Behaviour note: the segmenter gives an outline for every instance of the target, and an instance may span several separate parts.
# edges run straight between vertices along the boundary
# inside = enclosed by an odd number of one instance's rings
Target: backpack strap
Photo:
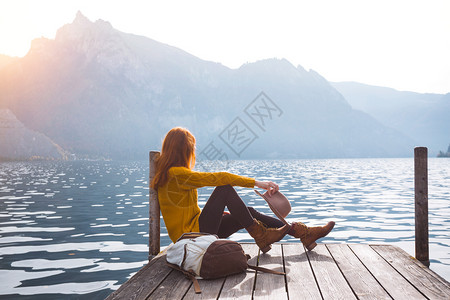
[[[195,293],[198,294],[200,294],[202,292],[198,281],[195,277],[191,275],[191,277],[190,277],[193,283]]]
[[[198,232],[186,232],[188,233],[184,233],[177,239],[176,243],[177,242],[184,239],[194,239],[198,237],[203,236],[214,235],[218,240],[218,236],[214,234]]]
[[[194,290],[196,294],[200,294],[201,293],[201,289],[198,281],[194,275],[193,276],[193,271],[192,273],[184,270],[178,266],[167,262],[167,265],[172,268],[181,272],[189,279],[193,282]]]
[[[260,271],[262,272],[274,274],[281,275],[285,275],[285,273],[284,272],[280,272],[270,269],[262,267],[250,265],[248,263],[248,268],[252,269],[256,271]]]
[[[279,272],[271,269],[269,269],[263,267],[255,266],[247,264],[247,267],[256,271],[260,271],[262,272],[274,274],[281,275],[287,275],[283,272]],[[248,260],[252,257],[248,254],[246,254],[247,260]]]

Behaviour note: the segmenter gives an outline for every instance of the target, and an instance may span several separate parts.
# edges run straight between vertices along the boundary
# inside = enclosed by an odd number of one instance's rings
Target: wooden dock
[[[160,253],[160,211],[157,192],[149,187],[149,256],[154,258],[118,289],[110,295],[107,299],[245,299],[346,299],[450,299],[450,283],[426,267],[429,263],[428,234],[428,211],[427,160],[427,149],[419,146],[415,151],[415,196],[416,218],[416,256],[420,261],[409,255],[400,248],[388,245],[344,244],[320,244],[312,251],[306,251],[300,242],[294,243],[274,244],[272,250],[265,254],[260,254],[257,245],[250,243],[242,244],[245,252],[253,258],[248,263],[285,272],[284,276],[251,271],[215,280],[199,280],[202,294],[195,294],[191,280],[187,279],[182,273],[167,266],[164,251]],[[150,151],[149,156],[150,165],[149,184],[155,173],[155,161],[160,153],[156,151]]]
[[[215,280],[198,280],[203,293],[195,294],[191,281],[180,272],[167,267],[164,252],[159,254],[129,280],[106,299],[113,299],[273,299],[418,299],[450,299],[450,284],[400,248],[388,245],[344,244],[320,244],[312,251],[306,251],[300,243],[274,244],[272,250],[265,254],[260,254],[257,245],[243,244],[244,251],[253,258],[248,263],[286,272],[286,276],[251,271]]]

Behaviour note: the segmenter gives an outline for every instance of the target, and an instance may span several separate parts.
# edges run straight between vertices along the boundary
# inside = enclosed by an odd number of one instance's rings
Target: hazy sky
[[[58,28],[73,21],[78,10],[92,21],[102,19],[110,22],[117,30],[146,36],[182,49],[203,59],[218,62],[232,68],[237,68],[243,64],[267,58],[286,58],[292,63],[318,72],[330,81],[353,81],[419,92],[450,93],[450,0],[386,0],[366,1],[362,0],[290,1],[192,1],[82,0],[0,0],[0,54],[22,56],[27,53],[32,39],[43,36],[53,39]]]

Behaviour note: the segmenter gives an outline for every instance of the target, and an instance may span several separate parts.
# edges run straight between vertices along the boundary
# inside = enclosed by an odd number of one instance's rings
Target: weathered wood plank
[[[286,286],[285,276],[261,272],[257,272],[256,277],[256,281],[254,293],[254,299],[287,299],[287,295]],[[271,251],[265,254],[259,254],[259,260],[258,265],[262,267],[271,269],[282,272],[284,271],[283,266],[283,262],[281,244],[273,244]]]
[[[326,246],[355,294],[360,299],[392,299],[389,295],[360,261],[346,244],[327,244]]]
[[[223,278],[208,280],[199,280],[198,279],[201,290],[201,294],[196,294],[193,286],[192,284],[190,288],[183,299],[183,300],[202,299],[217,299],[220,293],[225,280],[225,277]]]
[[[232,276],[227,277],[222,289],[220,296],[220,299],[252,299],[256,273],[250,270],[245,273],[239,274]],[[245,253],[250,255],[251,257],[248,263],[256,266],[258,263],[258,257],[259,249],[256,244],[242,244]]]
[[[384,245],[382,246],[372,246],[373,249],[386,260],[412,284],[423,294],[430,299],[450,299],[450,287],[445,283],[441,281],[441,278],[437,278],[430,273],[428,268],[414,258],[410,256],[400,248],[389,245]]]
[[[404,278],[376,252],[372,248],[362,244],[360,245],[355,244],[349,246],[365,266],[383,287],[394,299],[425,299],[425,297],[420,293]]]
[[[323,299],[357,299],[340,271],[331,255],[324,244],[321,244],[316,246],[313,251],[308,251],[307,254],[321,292]]]
[[[183,273],[179,271],[173,270],[165,279],[154,291],[147,299],[159,299],[157,300],[166,299],[171,299],[169,300],[178,299],[182,299],[192,284],[191,280],[185,277]]]
[[[322,299],[318,286],[316,282],[303,246],[300,242],[293,244],[284,244],[282,245],[284,261],[289,299]]]
[[[166,256],[163,254],[156,257],[140,270],[117,290],[106,298],[107,300],[126,299],[146,299],[160,284],[168,275],[172,271],[166,264]]]

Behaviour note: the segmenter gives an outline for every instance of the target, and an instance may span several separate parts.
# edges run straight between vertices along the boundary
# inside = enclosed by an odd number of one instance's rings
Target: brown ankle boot
[[[308,227],[304,224],[300,222],[295,222],[291,224],[292,229],[294,237],[299,238],[305,247],[310,251],[317,246],[316,240],[320,238],[325,237],[333,228],[336,222],[330,221],[327,225],[320,227]]]
[[[254,219],[253,224],[246,229],[248,232],[254,239],[256,243],[263,253],[268,252],[271,248],[271,244],[280,240],[285,236],[290,229],[290,225],[285,225],[280,228],[267,228],[258,220]]]

